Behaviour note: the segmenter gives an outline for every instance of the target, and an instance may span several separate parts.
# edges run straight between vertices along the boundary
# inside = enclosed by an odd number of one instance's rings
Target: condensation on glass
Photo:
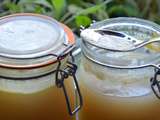
[[[160,112],[159,108],[160,104],[157,98],[159,98],[159,83],[157,79],[159,74],[159,70],[160,56],[159,52],[160,50],[159,43],[153,43],[146,46],[133,51],[127,52],[116,52],[105,49],[100,47],[101,43],[96,46],[91,44],[85,40],[82,40],[82,54],[83,52],[79,74],[81,81],[82,92],[84,99],[85,103],[84,107],[81,112],[80,118],[85,120],[89,119],[93,119],[126,120],[131,119],[137,120],[141,119],[142,120],[155,118],[157,120],[160,118],[155,113]],[[89,29],[104,29],[116,31],[124,33],[130,36],[134,37],[139,40],[147,41],[152,38],[160,36],[160,26],[154,23],[144,20],[136,18],[131,18],[124,17],[120,18],[116,18],[105,20],[101,22],[94,23]],[[88,114],[94,111],[97,115]],[[150,113],[150,110],[155,111]]]
[[[74,37],[72,31],[66,26],[49,17],[42,15],[26,13],[16,14],[3,17],[0,20],[0,83],[0,95],[4,97],[0,99],[0,106],[1,104],[0,113],[1,119],[31,120],[40,119],[66,119],[70,120],[75,118],[70,116],[76,113],[80,109],[81,105],[74,105],[75,109],[72,109],[73,106],[70,105],[74,103],[73,97],[74,98],[76,93],[80,99],[81,103],[81,96],[79,93],[79,89],[77,81],[75,75],[77,67],[74,63],[72,53],[75,43]],[[10,116],[10,114],[15,113]],[[9,116],[5,115],[8,114]]]

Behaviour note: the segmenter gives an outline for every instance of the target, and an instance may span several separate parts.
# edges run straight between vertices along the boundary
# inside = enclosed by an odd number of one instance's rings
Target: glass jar
[[[82,104],[82,100],[77,81],[75,75],[77,67],[74,63],[72,53],[72,51],[75,45],[75,40],[72,31],[66,26],[49,17],[42,15],[26,13],[21,14],[16,14],[3,17],[0,20],[0,62],[0,107],[1,105],[0,112],[1,119],[6,120],[38,120],[42,119],[53,120],[66,120],[77,119],[73,115],[80,109]],[[78,99],[81,103],[77,104]]]
[[[135,50],[128,52],[117,52],[101,47],[98,45],[94,45],[86,40],[95,36],[93,35],[87,36],[91,34],[86,33],[87,37],[82,35],[82,55],[80,68],[79,73],[79,77],[80,79],[82,92],[84,100],[84,106],[80,114],[80,119],[87,120],[93,119],[108,120],[143,120],[150,119],[159,120],[159,116],[157,114],[160,110],[160,101],[154,96],[156,95],[159,99],[159,83],[158,79],[159,71],[160,56],[159,51],[160,50],[158,42],[150,44]],[[111,30],[127,34],[136,38],[142,42],[150,40],[151,38],[160,36],[160,26],[154,23],[144,20],[136,18],[120,17],[121,18],[116,18],[108,19],[94,24],[88,29],[102,29]]]

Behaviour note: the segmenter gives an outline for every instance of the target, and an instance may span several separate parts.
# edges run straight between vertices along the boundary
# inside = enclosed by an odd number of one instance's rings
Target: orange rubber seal
[[[69,28],[65,25],[62,23],[61,22],[62,27],[63,27],[65,32],[66,32],[68,38],[68,42],[71,44],[75,44],[75,40],[74,35],[70,28]]]
[[[2,67],[12,69],[29,69],[42,67],[47,66],[49,65],[57,62],[57,60],[49,60],[47,61],[42,63],[30,65],[12,65],[0,63],[0,67]],[[35,16],[50,20],[54,21],[52,20],[57,21],[52,18],[48,16],[38,14],[30,13],[18,13],[16,14],[8,15],[0,18],[0,20],[5,19],[12,17],[21,16]],[[68,42],[71,44],[75,44],[75,38],[73,33],[71,29],[62,23],[59,24],[63,27],[63,28],[68,38]],[[64,57],[68,55],[66,53],[66,55]]]

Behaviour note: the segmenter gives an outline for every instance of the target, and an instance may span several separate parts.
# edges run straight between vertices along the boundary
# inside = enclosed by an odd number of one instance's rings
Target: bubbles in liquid
[[[91,119],[112,120],[159,120],[159,116],[156,115],[160,111],[159,107],[160,105],[158,99],[152,94],[150,86],[150,79],[154,74],[154,70],[151,68],[129,69],[131,70],[123,69],[111,68],[104,66],[98,65],[94,63],[90,60],[83,58],[81,66],[80,76],[81,78],[83,90],[82,92],[85,100],[84,104],[85,104],[81,115],[82,119],[87,120]],[[110,65],[131,67],[136,66],[142,65],[158,62],[155,58],[159,59],[158,55],[155,56],[146,52],[146,48],[151,54],[152,52],[148,46],[144,49],[140,49],[136,52],[128,53],[122,53],[107,51],[96,49],[93,50],[90,45],[87,50],[84,50],[85,55],[87,55],[91,58],[100,62],[104,64]],[[100,27],[106,25],[106,28],[117,31],[123,32],[138,39],[143,40],[148,40],[152,38],[152,33],[155,32],[159,33],[157,28],[152,26],[152,24],[148,26],[144,21],[144,23],[135,19],[119,18],[118,19],[108,20],[95,25],[94,28]]]
[[[38,79],[24,80],[14,80],[0,79],[0,91],[3,91],[12,93],[16,93],[27,94],[36,93],[44,90],[51,87],[55,86],[55,82],[54,78],[55,78],[54,74]]]
[[[153,76],[153,70],[149,68],[138,69],[134,70],[124,70],[112,68],[106,68],[103,66],[98,65],[90,61],[89,61],[85,58],[83,58],[82,62],[80,75],[84,81],[85,84],[92,89],[97,92],[100,92],[101,94],[114,96],[127,97],[132,97],[145,95],[151,92],[150,85],[149,81],[151,76]]]

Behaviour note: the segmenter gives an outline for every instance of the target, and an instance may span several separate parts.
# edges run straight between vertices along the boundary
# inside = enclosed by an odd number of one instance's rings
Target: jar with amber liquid
[[[84,106],[80,112],[79,116],[81,120],[159,120],[160,118],[158,114],[160,111],[160,93],[159,95],[160,89],[159,79],[160,69],[159,65],[160,63],[160,54],[159,52],[160,48],[158,42],[147,45],[138,49],[126,52],[118,51],[113,51],[107,48],[104,44],[109,44],[106,42],[111,42],[114,35],[113,35],[111,31],[107,38],[103,40],[96,40],[96,37],[94,33],[83,33],[83,29],[81,35],[82,39],[82,56],[80,68],[79,73],[80,84],[84,100]],[[104,30],[98,33],[101,35],[106,35],[105,30],[115,31],[127,35],[131,36],[135,38],[141,42],[147,41],[155,37],[160,36],[160,26],[156,24],[142,19],[124,17],[120,18],[114,18],[95,23],[88,29],[97,30]],[[97,43],[96,45],[91,39],[94,39]],[[114,46],[113,41],[111,46]],[[109,36],[112,35],[112,37]]]
[[[75,40],[72,31],[66,26],[49,17],[42,15],[26,13],[21,13],[7,16],[0,18],[0,107],[0,119],[3,120],[76,120],[76,112],[80,109],[82,104],[82,100],[77,81],[75,74],[76,74],[77,67],[73,60],[72,51],[75,45]]]

